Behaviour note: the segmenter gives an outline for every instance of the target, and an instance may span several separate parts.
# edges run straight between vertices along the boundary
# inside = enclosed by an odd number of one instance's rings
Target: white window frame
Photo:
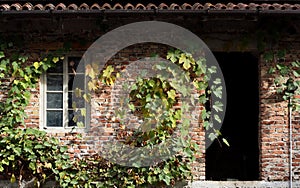
[[[42,74],[40,80],[40,124],[39,128],[46,131],[55,132],[68,132],[72,131],[77,132],[84,132],[89,128],[90,124],[90,104],[89,102],[85,102],[86,112],[84,127],[68,127],[68,120],[69,122],[68,113],[68,91],[69,93],[68,86],[69,75],[68,72],[68,59],[73,57],[78,58],[82,58],[82,53],[72,53],[64,56],[63,65],[63,126],[61,127],[47,127],[46,122],[47,124],[47,74],[45,73]],[[85,79],[85,87],[87,87],[87,82]]]

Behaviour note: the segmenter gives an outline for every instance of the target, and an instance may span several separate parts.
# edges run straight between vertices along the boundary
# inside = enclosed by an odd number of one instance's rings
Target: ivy
[[[274,85],[275,85],[277,89],[277,93],[281,95],[283,100],[288,100],[289,102],[289,107],[292,107],[293,112],[294,111],[299,111],[300,109],[300,101],[298,97],[297,97],[300,93],[300,79],[299,81],[300,73],[300,62],[296,60],[290,63],[285,62],[286,50],[280,50],[282,51],[274,52],[272,51],[267,53],[263,56],[266,62],[272,63],[272,61],[275,65],[271,67],[268,72],[270,74],[275,75],[274,81]]]
[[[174,145],[178,146],[179,152],[160,163],[147,167],[133,168],[115,165],[109,171],[108,176],[101,180],[99,185],[104,187],[108,185],[119,187],[135,187],[148,184],[157,186],[168,185],[173,185],[180,180],[192,178],[191,169],[191,165],[195,159],[196,152],[199,152],[198,146],[191,138],[188,132],[189,120],[184,115],[184,111],[188,111],[190,105],[183,103],[180,104],[181,108],[176,108],[182,96],[186,98],[192,91],[188,86],[179,81],[184,80],[191,81],[195,89],[199,95],[198,100],[201,105],[205,106],[211,94],[217,98],[222,99],[222,89],[220,77],[213,81],[214,84],[209,88],[209,82],[211,75],[217,72],[216,66],[207,66],[205,58],[194,59],[191,54],[175,50],[169,50],[166,58],[183,70],[185,74],[179,73],[171,66],[167,66],[163,63],[155,64],[151,69],[159,71],[163,70],[170,73],[170,75],[165,75],[159,74],[155,77],[145,78],[141,77],[137,77],[135,82],[131,86],[124,84],[122,89],[129,90],[129,101],[125,102],[121,106],[121,110],[118,110],[115,119],[118,119],[120,123],[120,129],[124,130],[126,137],[122,137],[124,144],[136,147],[152,147],[169,139],[179,129],[180,134]],[[209,138],[214,139],[222,134],[213,128],[212,119],[221,122],[219,115],[210,116],[211,112],[207,109],[203,109],[200,115],[203,125],[207,130],[213,129]],[[110,86],[114,84],[121,75],[116,71],[112,65],[108,65],[100,75],[101,83]],[[136,130],[127,129],[127,124],[122,119],[126,113],[127,108],[140,119],[143,120],[143,124]],[[215,101],[212,105],[213,110],[219,112],[223,112],[223,104],[219,101]],[[126,155],[124,160],[135,161]],[[229,146],[227,140],[223,138],[222,141]],[[93,83],[93,75],[88,75]],[[110,148],[108,149],[117,151],[119,148]],[[102,88],[100,83],[96,88]],[[171,75],[176,79],[169,79]],[[120,101],[126,101],[126,99],[121,98]],[[152,124],[156,124],[155,129]],[[134,178],[132,178],[134,172]]]
[[[0,102],[0,171],[3,177],[10,180],[12,183],[17,182],[19,187],[40,187],[43,182],[56,179],[64,187],[69,187],[76,184],[76,180],[68,181],[63,174],[72,175],[74,162],[69,159],[66,146],[60,146],[58,139],[48,136],[46,132],[31,128],[26,128],[24,121],[26,117],[25,108],[29,103],[31,95],[31,89],[35,88],[39,80],[40,75],[58,62],[59,56],[48,55],[40,61],[30,62],[26,56],[18,53],[11,42],[7,43],[0,41],[1,46],[0,53],[0,79],[1,91],[4,96]],[[77,169],[76,174],[83,173]]]
[[[71,160],[67,152],[68,147],[60,145],[58,139],[49,136],[43,131],[26,127],[24,120],[26,116],[25,109],[30,100],[30,90],[36,87],[41,74],[51,67],[55,66],[60,59],[60,54],[49,55],[39,60],[32,61],[22,54],[14,53],[14,44],[1,42],[0,57],[0,84],[7,100],[0,101],[0,171],[4,177],[18,183],[20,187],[27,187],[30,183],[37,187],[50,180],[56,180],[60,187],[138,187],[150,185],[161,187],[168,185],[172,185],[181,180],[188,178],[192,179],[191,166],[195,160],[195,156],[198,151],[198,146],[191,138],[188,133],[189,122],[184,112],[189,110],[189,104],[181,103],[181,108],[176,107],[180,102],[180,97],[189,97],[191,90],[178,81],[183,80],[191,81],[199,94],[198,102],[205,106],[211,94],[220,99],[222,94],[221,80],[217,79],[213,81],[214,85],[209,88],[208,83],[212,74],[216,74],[216,67],[206,65],[205,58],[194,59],[191,54],[175,50],[169,51],[166,58],[178,66],[187,74],[181,74],[161,64],[156,66],[156,70],[168,70],[178,80],[170,82],[163,76],[155,78],[140,78],[131,86],[130,99],[127,104],[130,110],[146,122],[154,118],[158,122],[159,126],[152,130],[150,121],[125,139],[125,143],[134,146],[151,147],[168,139],[178,130],[182,135],[175,140],[175,144],[179,149],[175,155],[170,156],[167,160],[159,162],[149,167],[138,167],[141,165],[136,163],[136,167],[127,167],[112,163],[99,156],[92,156],[87,158]],[[107,66],[100,76],[102,83],[109,86],[113,85],[120,76],[113,66]],[[89,91],[97,91],[100,87],[98,74],[96,65],[87,65],[86,70],[87,74],[91,79],[88,85]],[[209,109],[205,109],[200,114],[203,124],[207,130],[213,129],[211,118],[220,121],[220,117],[216,113],[212,118]],[[218,112],[224,111],[221,101],[215,101],[212,105],[212,109]],[[78,89],[75,94],[88,100],[92,97],[88,94],[82,95]],[[215,129],[209,136],[213,139],[221,134]],[[159,118],[155,116],[158,109],[162,112]],[[120,126],[127,127],[121,121]],[[229,144],[224,138],[223,143]],[[82,116],[87,112],[82,111]]]

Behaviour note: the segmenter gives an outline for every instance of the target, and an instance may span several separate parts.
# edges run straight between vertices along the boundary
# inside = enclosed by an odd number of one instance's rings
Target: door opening
[[[217,60],[223,73],[225,81],[227,93],[227,105],[225,117],[221,130],[222,135],[228,140],[230,147],[228,147],[222,143],[222,147],[216,139],[206,151],[206,180],[257,180],[259,176],[259,160],[258,137],[259,94],[258,91],[258,59],[249,53],[241,53],[235,52],[233,53],[214,53]]]

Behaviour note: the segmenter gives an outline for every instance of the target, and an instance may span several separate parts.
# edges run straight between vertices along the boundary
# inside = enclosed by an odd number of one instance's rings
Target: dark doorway
[[[258,114],[259,110],[258,91],[258,59],[249,53],[214,53],[215,56],[222,70],[224,76],[227,92],[227,105],[225,118],[221,130],[223,135],[228,141],[231,147],[227,147],[224,143],[220,144],[216,139],[206,152],[206,180],[257,180],[259,176],[259,161],[258,138]]]

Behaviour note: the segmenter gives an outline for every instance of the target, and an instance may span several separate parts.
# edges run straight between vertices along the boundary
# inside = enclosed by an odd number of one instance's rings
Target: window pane
[[[69,108],[73,108],[73,103],[75,103],[77,109],[78,108],[84,108],[85,106],[85,99],[82,97],[76,97],[75,92],[73,95],[73,92],[69,92],[68,95],[68,104]]]
[[[85,75],[81,74],[77,74],[76,77],[75,81],[77,82],[75,84],[74,81],[74,77],[76,76],[72,75],[69,75],[68,88],[69,91],[77,88],[83,90],[84,90],[85,80]]]
[[[62,91],[63,89],[63,76],[61,75],[47,75],[47,90],[50,91]]]
[[[63,71],[63,61],[62,60],[58,62],[57,62],[55,66],[56,67],[49,68],[47,71],[47,73],[62,73]]]
[[[69,57],[68,60],[68,73],[74,74],[77,73],[82,73],[84,72],[83,69],[84,66],[82,65],[78,66],[80,62],[81,58],[82,57]]]
[[[47,93],[47,108],[63,108],[63,94],[61,93]]]
[[[69,119],[68,126],[71,127],[77,126],[77,122],[80,127],[80,123],[82,127],[83,125],[84,127],[85,118],[86,117],[82,116],[80,111],[79,109],[76,113],[74,110],[69,110],[68,113],[69,117],[68,117]]]
[[[63,111],[47,111],[47,126],[50,127],[62,127],[63,125]]]

